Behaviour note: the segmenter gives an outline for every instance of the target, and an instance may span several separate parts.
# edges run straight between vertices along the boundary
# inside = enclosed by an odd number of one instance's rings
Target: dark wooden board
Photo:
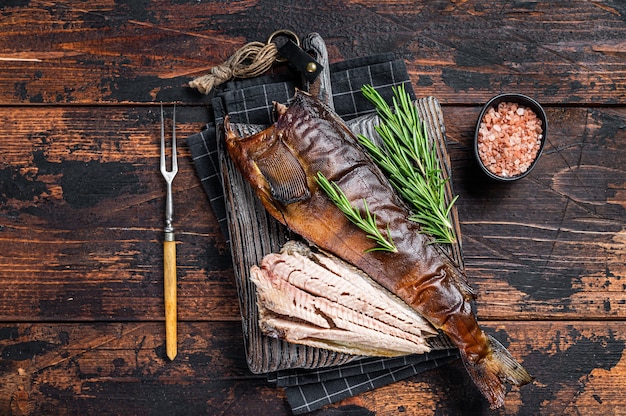
[[[483,103],[496,93],[509,91],[526,93],[545,103],[621,103],[626,98],[625,23],[626,6],[618,0],[566,0],[546,2],[482,2],[437,0],[417,3],[411,0],[396,0],[388,2],[334,1],[323,3],[279,3],[263,0],[235,3],[183,1],[171,2],[112,2],[97,0],[86,5],[37,2],[11,2],[2,8],[0,27],[0,103],[65,103],[173,101],[202,102],[201,95],[185,87],[193,75],[200,75],[222,62],[239,47],[250,41],[265,41],[275,29],[292,29],[302,36],[312,32],[319,32],[329,45],[330,59],[335,61],[391,51],[405,59],[420,96],[435,96],[443,103]]]
[[[450,144],[455,189],[460,193],[459,212],[464,239],[464,251],[468,273],[479,291],[479,303],[489,298],[488,304],[481,305],[477,313],[485,319],[513,316],[520,318],[566,319],[573,316],[586,319],[611,319],[624,317],[626,301],[623,283],[626,271],[626,253],[624,249],[626,224],[626,170],[626,134],[624,130],[626,114],[623,109],[606,109],[556,108],[548,110],[549,127],[547,144],[540,161],[529,177],[512,184],[501,184],[485,180],[472,159],[467,157],[472,139],[466,135],[473,130],[456,131],[450,120],[465,120],[477,117],[474,110],[464,109],[459,113],[450,111],[445,115],[449,138],[460,142]]]
[[[1,397],[28,397],[30,409],[59,409],[67,414],[84,409],[124,409],[138,414],[187,406],[194,412],[263,409],[285,415],[282,392],[247,371],[236,291],[227,249],[188,159],[181,156],[181,171],[177,179],[179,245],[180,356],[171,364],[164,361],[163,344],[160,235],[163,185],[156,171],[158,126],[151,108],[34,108],[3,112],[5,124],[20,126],[17,134],[2,130],[0,149],[4,156],[2,171],[11,182],[3,182],[0,243],[3,265],[0,275],[0,307],[3,324]],[[623,385],[624,313],[624,206],[622,157],[626,114],[623,109],[549,108],[550,142],[536,171],[519,183],[503,185],[485,181],[476,168],[470,151],[472,127],[479,107],[443,107],[455,190],[462,196],[458,202],[467,272],[479,293],[477,307],[482,323],[500,339],[509,340],[512,351],[539,380],[524,397],[516,393],[508,396],[507,414],[540,409],[583,409],[584,413],[621,406],[625,400],[616,386]],[[453,367],[359,396],[348,403],[390,414],[400,410],[430,415],[436,409],[458,415],[461,400],[469,400],[479,413],[486,411],[460,366]],[[120,193],[104,193],[87,205],[70,203],[99,182],[88,176],[84,188],[63,188],[63,176],[76,177],[95,161],[100,165],[112,164],[126,175],[116,178]],[[570,170],[583,172],[591,179],[607,181],[596,192],[583,181],[560,182]],[[82,365],[89,376],[76,372],[80,362],[66,346],[69,333],[75,350],[95,356]],[[46,355],[47,371],[36,370],[25,382],[19,369],[38,364],[40,355]],[[145,384],[142,399],[125,405],[131,383]],[[125,147],[123,152],[97,151],[90,162],[86,148],[105,149],[111,143]],[[561,259],[537,244],[577,248],[573,254],[561,249]],[[104,352],[94,346],[113,336],[118,346]],[[149,339],[149,363],[134,364]],[[88,125],[87,120],[107,119],[102,131]],[[193,120],[178,122],[181,130],[192,131]],[[45,146],[35,132],[47,131]],[[142,182],[139,192],[128,184]],[[223,404],[215,396],[231,398]],[[140,178],[129,180],[128,171]],[[17,352],[23,360],[8,356]]]

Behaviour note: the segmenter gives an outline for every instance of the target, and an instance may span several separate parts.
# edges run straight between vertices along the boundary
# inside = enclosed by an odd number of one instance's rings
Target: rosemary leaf
[[[387,226],[387,236],[385,237],[377,226],[376,215],[371,213],[365,199],[363,199],[364,213],[364,217],[358,208],[352,205],[344,193],[335,182],[331,182],[319,171],[316,179],[320,187],[337,207],[344,213],[349,220],[362,230],[367,233],[367,237],[375,241],[377,245],[365,252],[378,251],[382,251],[397,252],[397,249],[391,238],[389,229]]]
[[[382,146],[378,146],[370,139],[362,135],[358,136],[359,141],[367,150],[378,165],[387,175],[391,183],[402,198],[410,204],[413,212],[409,219],[419,223],[423,232],[431,234],[438,243],[454,243],[456,239],[449,215],[457,195],[447,204],[445,189],[447,181],[443,176],[439,166],[437,150],[429,141],[424,125],[420,119],[416,108],[403,85],[394,89],[394,95],[392,102],[394,110],[389,106],[375,89],[368,84],[362,88],[363,95],[374,104],[381,121],[375,128],[382,139]]]

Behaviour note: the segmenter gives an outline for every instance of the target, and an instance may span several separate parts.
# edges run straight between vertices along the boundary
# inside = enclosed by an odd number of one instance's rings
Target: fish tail
[[[517,386],[521,386],[531,382],[533,378],[511,355],[497,340],[489,335],[490,347],[490,351],[482,358],[476,362],[469,359],[461,348],[461,356],[466,369],[476,385],[489,402],[492,409],[497,409],[503,405],[506,392],[506,382]]]

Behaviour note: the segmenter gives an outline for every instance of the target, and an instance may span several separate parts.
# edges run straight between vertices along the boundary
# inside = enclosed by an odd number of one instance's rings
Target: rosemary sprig
[[[367,237],[373,240],[377,243],[376,247],[366,250],[366,252],[377,251],[382,251],[397,252],[397,249],[391,238],[390,232],[388,228],[386,237],[382,234],[376,223],[376,215],[370,212],[366,200],[363,198],[364,212],[364,218],[359,209],[351,204],[345,194],[336,183],[328,180],[322,172],[317,172],[317,182],[322,190],[326,193],[331,200],[346,216],[351,222],[367,233]]]
[[[436,149],[429,141],[424,126],[410,97],[403,85],[393,89],[394,94],[393,101],[394,112],[374,88],[366,84],[362,89],[364,96],[373,103],[381,120],[380,125],[375,127],[383,141],[383,146],[378,146],[370,139],[362,135],[358,136],[359,141],[367,150],[382,170],[386,173],[395,189],[412,207],[412,213],[409,219],[419,223],[423,232],[432,235],[438,243],[454,243],[456,239],[449,215],[451,209],[458,196],[456,196],[447,205],[445,199],[445,188],[446,182],[439,167]]]

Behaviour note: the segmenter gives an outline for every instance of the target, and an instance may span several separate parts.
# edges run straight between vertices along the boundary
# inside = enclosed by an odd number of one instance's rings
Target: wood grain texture
[[[3,125],[16,125],[16,130],[0,132],[0,152],[4,155],[2,203],[3,225],[0,242],[4,255],[3,282],[13,288],[0,308],[5,318],[61,320],[70,311],[73,319],[143,319],[147,316],[160,316],[161,286],[160,247],[164,184],[158,170],[158,123],[152,108],[46,108],[4,110]],[[479,107],[445,107],[444,112],[452,162],[454,190],[461,195],[458,204],[468,275],[479,291],[479,314],[486,319],[501,319],[507,316],[567,318],[572,312],[592,319],[625,317],[625,299],[621,281],[624,277],[624,185],[626,178],[623,170],[626,112],[619,108],[596,109],[564,108],[549,109],[549,142],[538,166],[529,178],[509,185],[489,182],[477,169],[471,151],[473,126]],[[206,291],[210,309],[230,320],[238,316],[228,250],[190,163],[188,150],[183,146],[175,189],[181,283],[179,296],[182,319],[203,319],[204,313],[196,308],[195,289]],[[181,132],[192,132],[193,122],[180,120]],[[180,111],[190,118],[196,112],[201,126],[202,110]],[[97,303],[89,294],[97,291]]]
[[[0,407],[1,414],[18,414],[14,409],[27,409],[29,414],[121,414],[125,412],[141,415],[181,412],[190,414],[285,414],[282,393],[266,382],[262,376],[251,376],[247,367],[242,343],[241,332],[238,322],[181,323],[180,352],[174,363],[167,360],[161,325],[155,323],[63,324],[0,324],[0,348],[2,352]],[[621,409],[626,403],[622,390],[626,377],[626,327],[621,324],[594,321],[582,322],[538,322],[534,324],[490,321],[485,324],[487,331],[506,341],[507,348],[535,373],[536,382],[527,388],[515,389],[508,394],[505,409],[496,414],[590,414],[602,409]],[[333,415],[332,410],[350,405],[373,410],[378,415],[491,414],[460,363],[456,363],[367,393],[314,414]]]
[[[522,1],[481,3],[470,1],[435,0],[418,4],[410,0],[380,2],[340,0],[310,3],[261,0],[230,3],[226,8],[222,2],[115,2],[96,0],[89,4],[30,1],[2,7],[3,18],[0,24],[0,103],[63,103],[172,101],[201,102],[203,98],[185,85],[193,77],[222,62],[246,41],[265,41],[274,30],[285,28],[302,35],[317,31],[328,42],[330,59],[335,61],[390,51],[405,59],[420,96],[437,96],[442,103],[483,103],[498,92],[523,92],[545,103],[621,103],[626,97],[626,82],[624,5],[618,0],[565,0],[546,2]]]
[[[16,128],[0,130],[0,141],[2,190],[0,194],[2,226],[0,234],[0,249],[3,254],[2,283],[7,288],[0,303],[0,316],[6,320],[131,320],[160,319],[163,315],[163,281],[162,230],[164,226],[165,183],[158,169],[160,127],[157,108],[48,107],[3,110],[2,125]],[[179,172],[174,183],[175,213],[174,223],[177,227],[179,290],[178,297],[181,319],[204,319],[207,310],[214,311],[213,319],[235,319],[238,315],[229,252],[194,170],[186,147],[182,145],[179,154]],[[178,133],[183,137],[203,125],[204,109],[183,110],[178,119]],[[189,121],[195,114],[199,119]]]
[[[462,193],[459,210],[464,239],[464,251],[468,271],[482,298],[487,295],[494,303],[479,307],[479,315],[486,319],[508,316],[565,319],[573,314],[580,318],[599,319],[624,318],[626,300],[623,284],[626,254],[624,250],[626,209],[623,194],[626,178],[624,169],[626,136],[623,129],[626,113],[621,109],[561,109],[549,109],[548,142],[540,161],[530,178],[511,184],[497,184],[484,179],[473,160],[465,158],[472,139],[448,130],[449,137],[459,137],[459,142],[450,145],[462,152],[458,156],[454,149],[450,152],[457,170],[453,174],[456,189]],[[469,114],[458,118],[472,118]]]
[[[0,415],[78,414],[139,415],[182,414],[255,414],[290,415],[283,392],[248,370],[231,255],[184,144],[179,149],[180,170],[174,184],[178,266],[179,354],[173,363],[165,359],[162,238],[165,186],[158,170],[159,102],[178,102],[177,129],[180,137],[199,131],[210,118],[207,98],[187,88],[186,82],[221,62],[247,41],[263,40],[276,29],[287,28],[302,34],[318,31],[326,41],[332,62],[390,51],[405,60],[417,97],[434,96],[442,104],[454,190],[459,194],[458,209],[467,274],[479,294],[476,307],[482,324],[512,351],[538,380],[532,385],[509,393],[505,409],[491,413],[458,363],[347,400],[315,413],[320,414],[430,415],[625,414],[626,254],[626,6],[619,0],[499,1],[331,0],[313,3],[248,0],[233,2],[184,0],[59,2],[38,0],[9,0],[0,5]],[[477,168],[472,153],[473,131],[481,107],[491,96],[508,91],[525,93],[545,104],[549,120],[548,143],[539,164],[529,177],[512,184],[490,183]]]
[[[170,360],[174,360],[177,354],[177,301],[176,256],[176,241],[164,241],[163,245],[164,269],[164,297],[166,349],[166,354]]]

